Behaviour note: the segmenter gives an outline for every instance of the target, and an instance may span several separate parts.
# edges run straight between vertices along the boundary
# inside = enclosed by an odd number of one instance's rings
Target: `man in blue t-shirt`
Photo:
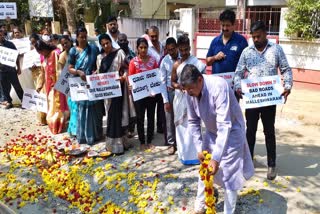
[[[241,35],[235,32],[234,33],[235,23],[235,15],[234,11],[227,9],[221,13],[219,19],[221,24],[222,32],[220,35],[213,39],[210,45],[206,58],[207,67],[208,66],[212,65],[212,73],[214,74],[230,72],[235,72],[236,67],[243,49],[248,46],[247,40]]]

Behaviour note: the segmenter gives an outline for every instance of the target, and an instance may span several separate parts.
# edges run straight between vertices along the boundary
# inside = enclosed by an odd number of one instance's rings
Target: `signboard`
[[[87,82],[89,86],[88,93],[89,100],[98,100],[105,99],[122,96],[121,87],[119,79],[119,73],[117,72],[111,72],[107,73],[97,74],[87,76]]]
[[[26,69],[32,68],[34,65],[37,66],[41,66],[41,63],[40,56],[36,50],[35,49],[30,51],[29,51],[24,54],[22,68],[23,70]]]
[[[30,110],[42,112],[47,113],[48,106],[47,103],[47,98],[45,94],[39,93],[35,90],[31,89],[25,89],[24,92],[22,103],[22,107],[26,109],[30,109]]]
[[[84,81],[79,77],[74,77],[72,78],[68,78],[69,85],[70,89],[70,94],[72,102],[73,101],[81,101],[88,100],[88,96],[87,83]]]
[[[276,76],[271,76],[256,78],[245,79],[241,80],[241,89],[242,87],[244,105],[245,109],[255,108],[260,107],[273,105],[280,104],[284,103],[284,97],[280,95],[283,93],[283,89],[279,75],[274,75]]]
[[[68,82],[68,78],[72,75],[68,72],[68,68],[69,66],[70,65],[66,64],[63,69],[59,77],[59,78],[54,87],[54,89],[68,96],[70,91],[70,88]]]
[[[163,92],[166,90],[165,85],[161,82],[159,73],[159,69],[155,69],[148,71],[144,72],[133,75],[128,76],[129,82],[129,83],[132,87],[132,93],[134,101],[136,101],[149,96],[151,95],[155,95]]]
[[[7,2],[0,2],[0,20],[4,20],[8,18],[13,19],[17,19],[17,9],[15,1],[14,3],[10,2],[11,3]]]
[[[17,50],[11,49],[1,46],[0,47],[0,64],[2,64],[13,67],[16,67],[16,62],[18,55],[19,52]]]
[[[29,6],[30,16],[33,17],[53,17],[53,13],[52,0],[29,0]]]
[[[214,76],[218,76],[224,78],[231,87],[233,84],[233,80],[235,73],[233,72],[229,72],[225,73],[213,74]]]
[[[30,51],[30,43],[29,38],[25,37],[27,38],[16,39],[10,40],[15,46],[19,52],[19,54],[23,54],[29,51]]]

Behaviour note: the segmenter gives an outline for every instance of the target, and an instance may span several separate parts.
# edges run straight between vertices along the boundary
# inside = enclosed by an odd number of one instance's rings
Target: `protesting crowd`
[[[93,145],[97,142],[106,139],[106,149],[114,154],[121,154],[132,146],[136,126],[139,141],[142,149],[153,149],[152,141],[156,132],[163,135],[163,145],[168,145],[168,155],[173,155],[177,152],[181,162],[186,165],[198,164],[204,160],[203,151],[208,151],[212,156],[209,165],[214,176],[214,182],[221,186],[225,191],[224,213],[234,213],[237,199],[237,191],[242,189],[245,181],[254,175],[253,157],[258,122],[261,117],[264,131],[268,162],[267,179],[274,180],[276,176],[276,149],[275,126],[276,105],[271,105],[246,109],[244,118],[238,101],[245,95],[241,80],[278,75],[278,68],[283,77],[284,89],[281,95],[285,101],[292,87],[292,73],[281,47],[267,39],[267,29],[262,21],[253,22],[250,28],[253,44],[249,46],[246,38],[234,31],[235,13],[228,9],[220,14],[222,33],[211,41],[206,58],[206,64],[191,53],[190,39],[185,34],[178,38],[168,37],[164,42],[158,41],[160,28],[151,25],[145,34],[136,40],[136,51],[130,47],[127,35],[119,31],[116,17],[110,17],[106,22],[107,33],[97,34],[98,44],[88,43],[88,31],[84,27],[77,28],[75,40],[69,31],[64,31],[62,36],[51,34],[48,29],[44,29],[41,35],[35,33],[29,36],[31,48],[40,54],[40,64],[29,67],[30,82],[22,71],[23,54],[18,55],[16,67],[0,64],[0,78],[2,106],[7,110],[13,107],[10,92],[12,86],[22,103],[25,88],[32,88],[41,94],[45,94],[47,105],[47,113],[37,111],[38,125],[46,125],[54,135],[67,131],[80,144]],[[81,82],[88,82],[95,75],[116,73],[116,80],[122,95],[104,99],[92,99],[75,100],[72,94],[59,91],[55,86],[64,71],[68,73],[68,79],[78,78]],[[161,82],[161,92],[155,94],[151,93],[144,97],[136,98],[138,90],[135,85],[142,74],[156,70],[156,76]],[[22,32],[18,27],[13,28],[12,38],[8,38],[9,34],[3,25],[0,31],[0,46],[12,49],[17,49],[11,41],[23,37]],[[199,178],[197,195],[195,203],[195,213],[204,213],[206,208],[204,193],[204,182]],[[223,73],[232,73],[233,77],[231,83],[216,75]],[[103,130],[103,116],[106,116],[106,134]],[[207,74],[208,66],[212,66],[212,74]],[[147,123],[147,129],[145,134],[145,114]],[[24,76],[19,82],[18,75]],[[147,80],[140,78],[140,83]],[[94,91],[87,85],[88,90]]]

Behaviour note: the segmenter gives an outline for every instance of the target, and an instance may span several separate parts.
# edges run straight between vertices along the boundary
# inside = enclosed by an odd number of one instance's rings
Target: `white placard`
[[[70,89],[70,94],[72,102],[73,101],[81,101],[88,100],[88,96],[87,83],[84,81],[79,77],[74,77],[72,78],[68,78],[69,85]]]
[[[87,82],[89,86],[88,93],[89,100],[98,100],[105,99],[122,96],[121,87],[119,79],[119,73],[117,72],[111,72],[109,73],[104,73],[91,75],[87,76]]]
[[[30,51],[29,51],[24,54],[23,60],[22,69],[27,69],[31,68],[35,65],[36,66],[41,66],[41,63],[40,56],[36,50],[34,49]]]
[[[213,75],[221,77],[226,80],[229,85],[232,86],[233,84],[233,80],[235,73],[233,72],[226,72],[228,73],[223,73],[213,74]]]
[[[18,55],[19,52],[17,50],[11,49],[1,46],[0,47],[0,63],[6,65],[13,67],[16,67],[16,62]]]
[[[26,38],[16,39],[10,40],[15,46],[19,52],[19,54],[23,54],[29,51],[30,51],[31,48],[29,38],[25,37]]]
[[[61,73],[59,78],[54,87],[54,89],[68,96],[70,91],[69,83],[68,82],[68,78],[69,78],[71,74],[68,71],[69,66],[70,65],[66,64],[63,69]]]
[[[17,19],[17,10],[16,3],[8,2],[1,2],[0,5],[0,21],[1,19],[3,20],[8,18],[9,17],[11,19]]]
[[[254,108],[273,105],[280,104],[284,103],[284,99],[281,95],[284,89],[283,89],[279,75],[270,76],[257,78],[253,78],[245,79],[241,80],[241,88],[243,93],[244,109]]]
[[[155,95],[163,92],[166,90],[165,85],[161,82],[159,73],[159,69],[156,69],[152,70],[128,76],[129,82],[129,83],[132,87],[132,93],[134,101],[136,101],[149,96],[151,95]]]
[[[47,102],[47,98],[45,94],[39,93],[35,90],[31,89],[26,89],[25,88],[23,97],[22,106],[23,108],[41,112],[47,113],[48,106]]]

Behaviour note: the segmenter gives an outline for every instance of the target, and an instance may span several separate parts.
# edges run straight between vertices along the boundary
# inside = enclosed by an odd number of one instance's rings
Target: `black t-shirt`
[[[4,65],[0,63],[0,72],[14,72],[17,70],[15,69],[17,68],[13,67],[10,66]],[[4,41],[2,44],[0,42],[0,46],[1,46],[11,49],[17,50],[17,49],[13,43],[9,41],[5,40]]]

